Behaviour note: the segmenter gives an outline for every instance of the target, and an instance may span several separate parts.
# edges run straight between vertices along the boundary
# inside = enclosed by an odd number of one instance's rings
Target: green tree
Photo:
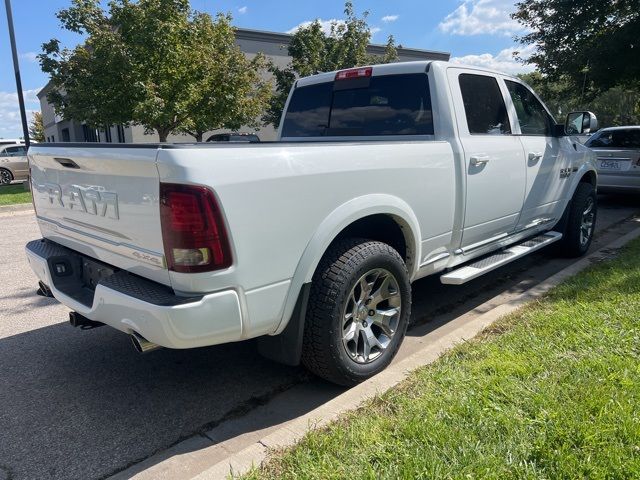
[[[112,0],[108,5],[108,12],[102,9],[100,0],[72,0],[71,6],[57,14],[64,29],[86,36],[86,42],[72,49],[62,49],[58,40],[54,39],[43,45],[43,52],[39,57],[43,71],[49,73],[54,87],[48,97],[58,113],[67,118],[83,119],[93,127],[114,124],[141,124],[148,130],[155,130],[163,143],[171,132],[188,130],[200,135],[204,130],[237,123],[238,119],[244,119],[247,109],[257,109],[255,102],[265,102],[262,93],[254,93],[252,86],[263,92],[264,85],[251,83],[257,78],[261,60],[249,61],[235,49],[228,46],[235,40],[230,16],[218,15],[215,20],[208,14],[193,12],[188,0]],[[201,112],[208,105],[202,97],[219,94],[226,96],[217,103],[217,113],[224,119],[222,123]],[[224,91],[213,88],[214,79],[233,79]],[[217,56],[210,56],[214,42],[222,42],[224,47],[214,49]],[[240,76],[237,71],[250,70]]]
[[[29,135],[32,140],[39,142],[45,142],[45,137],[43,121],[41,112],[37,111],[33,113],[29,127]]]
[[[523,45],[535,45],[535,52],[526,61],[536,65],[540,73],[554,80],[566,79],[583,96],[591,96],[616,86],[635,88],[640,84],[640,0],[521,0],[516,4],[517,10],[512,16],[530,31],[518,38]]]
[[[200,142],[205,132],[221,128],[236,130],[243,126],[257,128],[260,124],[259,119],[265,110],[272,93],[272,84],[261,77],[261,72],[266,71],[268,64],[264,55],[258,55],[249,61],[236,44],[234,30],[229,15],[218,15],[214,23],[207,14],[197,13],[192,22],[193,34],[197,47],[193,57],[197,79],[194,83],[195,89],[189,97],[192,101],[188,105],[189,117],[177,130],[192,135]]]
[[[554,80],[536,71],[526,74],[522,74],[518,76],[529,84],[540,96],[558,120],[563,121],[566,114],[571,111],[582,110],[588,110],[595,113],[601,127],[635,124],[640,123],[640,94],[637,90],[620,86],[613,87],[601,93],[588,97],[582,95],[580,90],[575,88],[566,76],[562,76],[559,80]]]
[[[367,22],[368,12],[364,12],[361,17],[356,15],[352,2],[346,1],[344,10],[345,20],[332,23],[328,35],[323,29],[321,23],[317,20],[308,25],[297,30],[288,47],[288,52],[292,59],[288,67],[282,68],[272,65],[270,69],[276,82],[276,91],[262,120],[277,127],[290,90],[296,78],[324,72],[376,63],[389,63],[397,60],[397,50],[393,36],[389,36],[384,56],[376,56],[368,54],[367,49],[371,39],[371,30]]]

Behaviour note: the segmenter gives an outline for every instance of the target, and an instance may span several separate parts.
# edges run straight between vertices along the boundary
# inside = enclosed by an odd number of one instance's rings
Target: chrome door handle
[[[528,155],[529,162],[530,161],[536,161],[540,160],[543,156],[543,153],[539,152],[530,152]]]
[[[481,166],[485,165],[490,161],[490,157],[488,155],[478,154],[479,155],[474,155],[470,157],[470,164],[473,166]]]

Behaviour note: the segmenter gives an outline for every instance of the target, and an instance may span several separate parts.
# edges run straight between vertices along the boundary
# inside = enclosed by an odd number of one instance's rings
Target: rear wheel
[[[393,359],[404,337],[409,319],[411,302],[410,285],[405,264],[396,250],[384,243],[359,239],[348,239],[339,242],[330,248],[321,262],[313,278],[305,322],[302,358],[303,364],[316,375],[338,384],[350,386],[367,379],[383,370]]]
[[[566,222],[562,238],[559,247],[564,256],[577,257],[584,255],[588,250],[592,242],[595,230],[597,215],[597,197],[595,188],[589,183],[580,183],[568,207]]]
[[[8,170],[4,169],[0,169],[0,185],[8,185],[13,181],[13,177],[12,173]]]

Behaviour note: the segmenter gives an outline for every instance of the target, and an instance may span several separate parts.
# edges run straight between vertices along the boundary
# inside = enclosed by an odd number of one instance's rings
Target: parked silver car
[[[598,157],[597,166],[599,175],[598,192],[640,193],[640,126],[622,126],[602,129],[589,138],[585,145],[595,151]]]
[[[27,180],[29,172],[27,157],[27,147],[23,144],[0,144],[0,185],[7,185],[16,180]]]

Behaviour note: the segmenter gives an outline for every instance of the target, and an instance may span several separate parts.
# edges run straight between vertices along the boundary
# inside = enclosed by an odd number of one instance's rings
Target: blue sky
[[[373,43],[384,43],[388,35],[393,34],[400,45],[414,48],[449,51],[456,61],[486,66],[512,73],[531,70],[513,61],[512,54],[514,49],[523,51],[516,45],[513,36],[523,31],[508,15],[514,10],[514,2],[501,0],[400,0],[393,2],[386,0],[353,0],[358,12],[369,11],[369,22],[374,32]],[[35,93],[47,83],[47,76],[40,71],[35,55],[40,52],[42,43],[57,37],[64,45],[73,46],[82,40],[76,35],[62,30],[54,13],[70,4],[70,0],[12,0],[13,10],[23,83],[28,111],[39,110],[39,105]],[[238,27],[283,32],[291,31],[304,22],[318,18],[326,22],[343,17],[344,2],[340,0],[308,1],[280,0],[191,0],[193,9],[210,12],[231,12]],[[0,138],[20,137],[21,133],[5,13],[1,4],[0,23]]]

